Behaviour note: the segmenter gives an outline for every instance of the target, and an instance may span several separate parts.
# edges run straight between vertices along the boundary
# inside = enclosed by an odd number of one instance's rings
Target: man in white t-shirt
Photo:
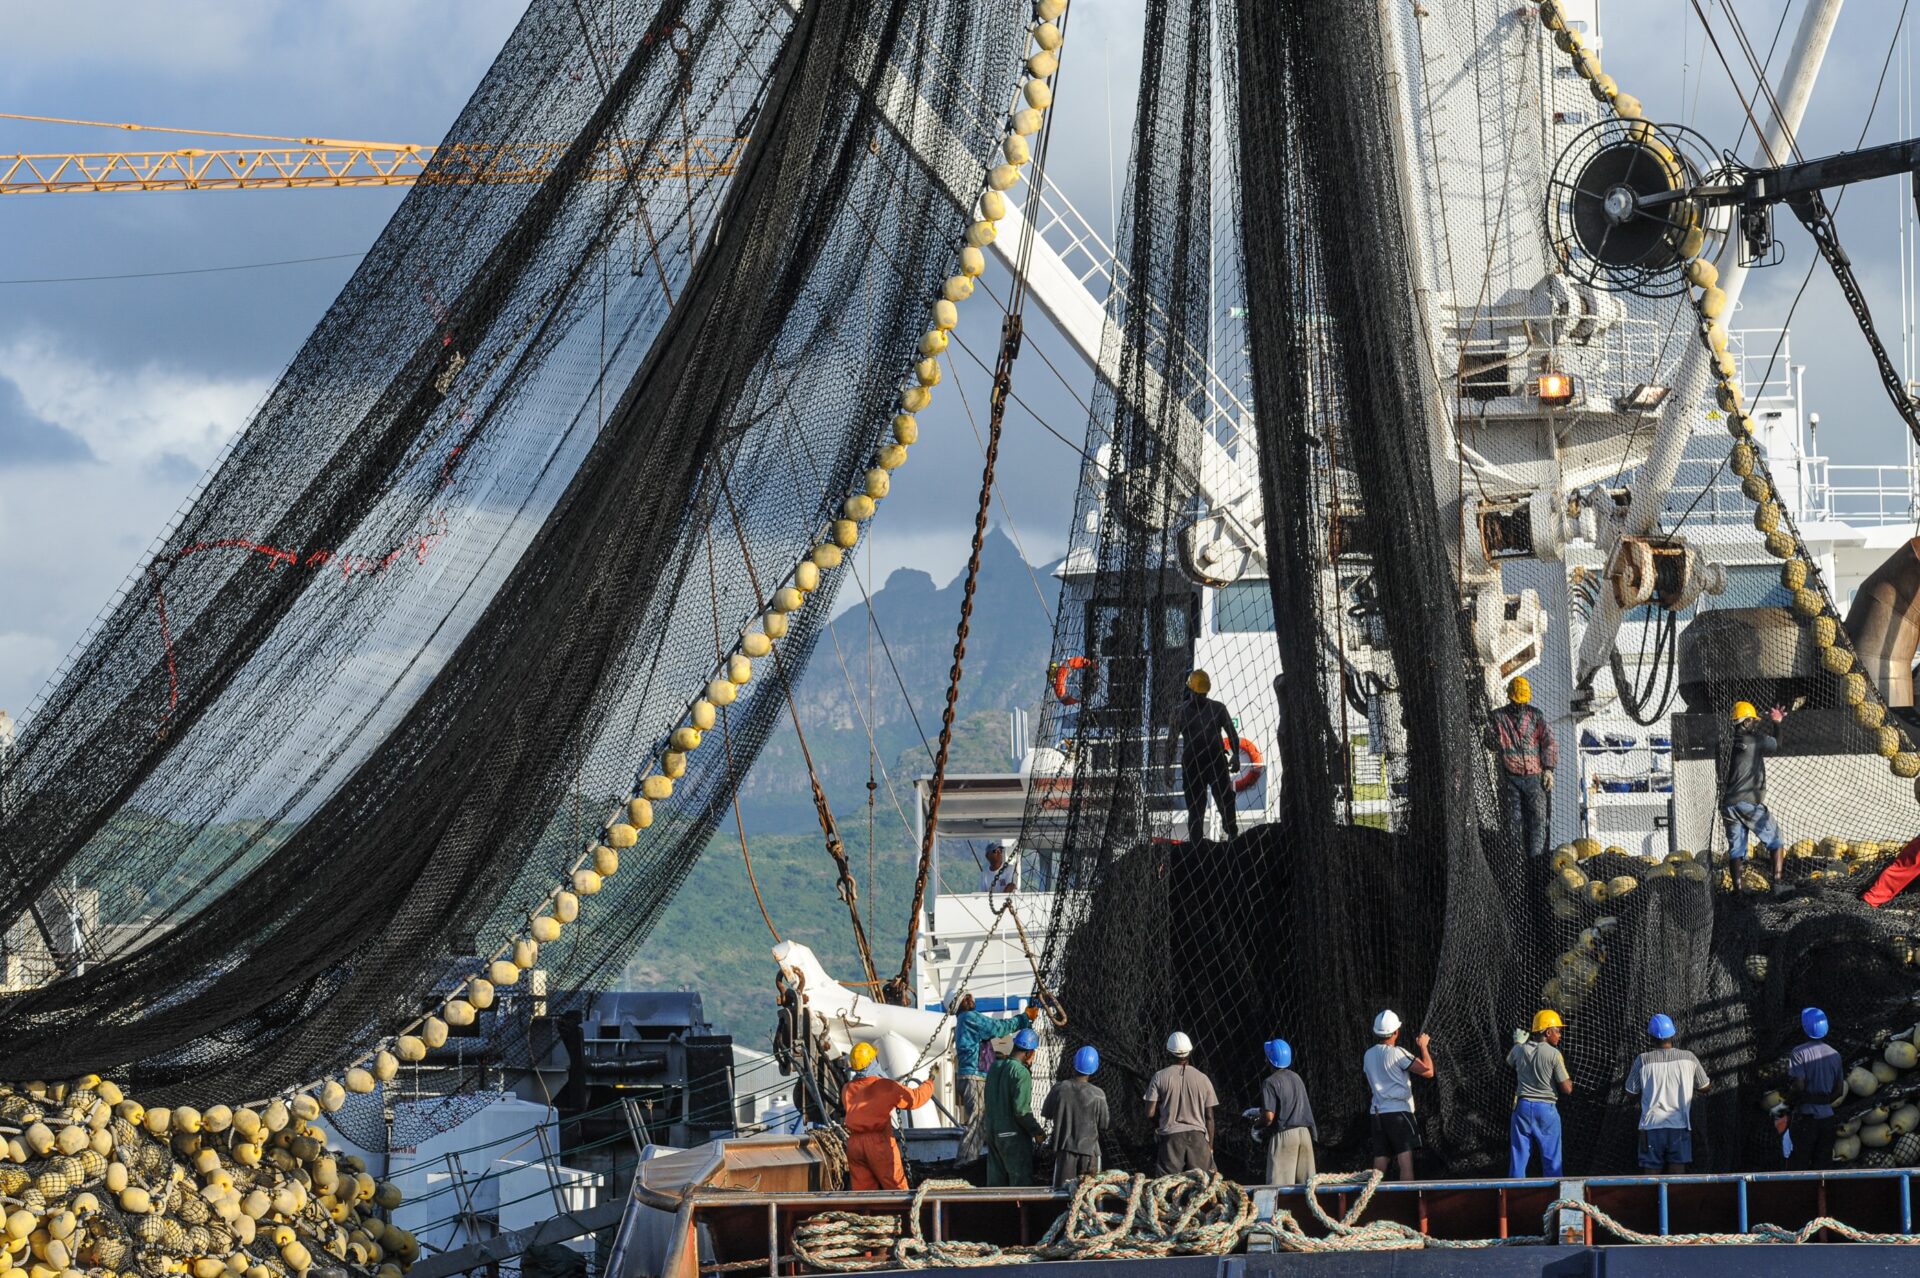
[[[1695,1095],[1709,1090],[1709,1078],[1695,1053],[1675,1047],[1677,1031],[1673,1020],[1663,1013],[1652,1016],[1647,1030],[1657,1047],[1637,1056],[1624,1084],[1627,1093],[1642,1098],[1639,1128],[1638,1165],[1649,1173],[1683,1174],[1692,1160],[1690,1108]]]
[[[1018,889],[1018,861],[1014,854],[1015,840],[1005,839],[990,845],[986,854],[986,867],[981,871],[977,890],[982,893],[1006,894]]]
[[[1402,1021],[1390,1008],[1376,1016],[1372,1029],[1377,1042],[1363,1056],[1363,1069],[1371,1092],[1370,1127],[1374,1169],[1384,1174],[1392,1162],[1401,1181],[1413,1180],[1413,1151],[1422,1145],[1415,1122],[1411,1078],[1432,1078],[1436,1075],[1429,1050],[1430,1036],[1422,1032],[1414,1038],[1418,1056],[1397,1045]]]

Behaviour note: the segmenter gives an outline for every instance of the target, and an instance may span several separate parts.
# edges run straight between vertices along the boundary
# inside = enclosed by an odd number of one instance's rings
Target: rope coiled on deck
[[[856,1272],[896,1267],[918,1269],[945,1266],[1014,1264],[1037,1260],[1162,1257],[1172,1255],[1222,1255],[1232,1250],[1256,1217],[1253,1203],[1245,1188],[1214,1173],[1194,1171],[1156,1179],[1114,1170],[1076,1183],[1069,1205],[1035,1245],[1002,1247],[990,1243],[926,1239],[921,1224],[923,1203],[931,1191],[973,1188],[967,1181],[933,1179],[920,1185],[908,1214],[905,1233],[901,1218],[834,1211],[813,1216],[795,1228],[794,1253],[811,1268],[833,1272]]]
[[[812,1216],[795,1228],[794,1255],[813,1270],[848,1273],[893,1268],[1000,1265],[1042,1260],[1132,1259],[1185,1255],[1226,1255],[1251,1238],[1266,1237],[1277,1250],[1300,1253],[1465,1249],[1544,1245],[1556,1242],[1555,1216],[1573,1210],[1623,1242],[1646,1245],[1809,1244],[1824,1228],[1854,1243],[1920,1244],[1920,1235],[1870,1233],[1823,1215],[1795,1229],[1763,1222],[1742,1233],[1650,1234],[1629,1228],[1592,1203],[1572,1198],[1557,1199],[1544,1210],[1540,1233],[1488,1239],[1433,1238],[1395,1220],[1360,1221],[1384,1177],[1377,1171],[1315,1175],[1308,1183],[1307,1207],[1326,1234],[1310,1235],[1292,1211],[1279,1210],[1271,1221],[1258,1221],[1252,1195],[1242,1186],[1216,1174],[1194,1171],[1156,1179],[1115,1170],[1077,1182],[1069,1205],[1035,1245],[1002,1247],[990,1243],[926,1239],[922,1227],[922,1207],[931,1191],[973,1188],[963,1180],[931,1180],[920,1185],[906,1218],[835,1211]],[[1318,1200],[1321,1189],[1360,1188],[1352,1205],[1337,1218],[1329,1215]]]

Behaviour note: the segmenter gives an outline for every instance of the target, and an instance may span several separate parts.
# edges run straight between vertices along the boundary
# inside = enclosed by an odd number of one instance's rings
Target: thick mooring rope
[[[1171,1255],[1220,1255],[1232,1250],[1255,1217],[1253,1202],[1243,1187],[1216,1174],[1195,1171],[1156,1179],[1118,1171],[1081,1179],[1074,1187],[1070,1204],[1035,1245],[1002,1247],[986,1243],[926,1239],[920,1223],[924,1201],[931,1191],[973,1188],[967,1181],[935,1180],[923,1183],[914,1197],[904,1230],[901,1218],[835,1211],[813,1216],[795,1228],[794,1253],[814,1270],[856,1272],[896,1267],[918,1269],[943,1266],[1012,1264],[1043,1260],[1165,1257]]]
[[[921,1223],[925,1200],[932,1191],[973,1188],[967,1181],[935,1180],[921,1184],[905,1217],[831,1211],[801,1221],[793,1236],[794,1256],[815,1271],[850,1273],[895,1268],[1001,1265],[1043,1260],[1136,1259],[1183,1255],[1226,1255],[1248,1240],[1263,1236],[1280,1251],[1304,1253],[1466,1249],[1556,1244],[1556,1216],[1571,1210],[1625,1243],[1645,1245],[1773,1245],[1810,1243],[1825,1229],[1853,1243],[1920,1244],[1920,1235],[1872,1233],[1823,1215],[1796,1229],[1768,1223],[1755,1224],[1745,1233],[1649,1234],[1625,1226],[1593,1203],[1571,1198],[1556,1199],[1543,1213],[1540,1233],[1488,1239],[1437,1239],[1394,1220],[1359,1222],[1384,1178],[1376,1171],[1316,1175],[1308,1182],[1307,1207],[1326,1235],[1310,1235],[1291,1211],[1280,1210],[1271,1221],[1259,1221],[1248,1189],[1219,1175],[1194,1171],[1157,1179],[1116,1171],[1078,1181],[1069,1205],[1035,1245],[1003,1247],[979,1242],[926,1239]],[[1319,1203],[1320,1190],[1360,1188],[1353,1204],[1336,1219]]]

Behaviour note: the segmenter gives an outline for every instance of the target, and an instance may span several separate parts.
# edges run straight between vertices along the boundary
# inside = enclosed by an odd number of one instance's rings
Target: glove
[[[1041,1009],[1038,1004],[1029,1004],[1024,1010],[1023,1014],[1030,1022],[1037,1021],[1041,1014]]]
[[[1512,1032],[1512,1041],[1514,1045],[1523,1045],[1529,1041],[1530,1035],[1526,1029],[1518,1028]]]
[[[1542,773],[1542,787],[1545,792],[1550,794],[1554,788],[1554,775],[1550,770]]]
[[[1257,1107],[1249,1107],[1241,1112],[1242,1117],[1250,1121],[1258,1119],[1262,1111]]]

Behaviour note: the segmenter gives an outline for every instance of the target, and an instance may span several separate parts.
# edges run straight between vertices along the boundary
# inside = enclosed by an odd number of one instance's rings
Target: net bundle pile
[[[1405,274],[1395,277],[1396,227],[1390,175],[1340,160],[1386,145],[1384,109],[1363,87],[1380,73],[1377,31],[1350,6],[1247,6],[1166,0],[1152,4],[1120,253],[1127,286],[1108,313],[1121,345],[1119,376],[1099,391],[1069,568],[1088,572],[1090,604],[1061,610],[1054,657],[1083,652],[1099,666],[1074,707],[1052,706],[1040,738],[1071,750],[1071,800],[1033,803],[1026,838],[1057,851],[1061,892],[1050,960],[1078,1036],[1100,1045],[1118,1107],[1117,1153],[1138,1165],[1150,1140],[1136,1097],[1173,1029],[1190,1034],[1230,1113],[1258,1097],[1262,1041],[1281,1033],[1292,1042],[1327,1139],[1342,1144],[1364,1130],[1364,1099],[1351,1096],[1372,1013],[1391,1004],[1414,1026],[1446,1017],[1492,1041],[1503,1015],[1494,996],[1523,910],[1499,890],[1499,849],[1482,843],[1491,794],[1471,770],[1439,765],[1479,752],[1478,702],[1453,622],[1456,610],[1419,410],[1426,381]],[[1265,508],[1265,580],[1242,581],[1212,596],[1216,631],[1237,632],[1248,663],[1274,668],[1264,622],[1277,630],[1284,685],[1230,706],[1248,743],[1272,751],[1285,775],[1285,822],[1246,830],[1229,843],[1172,843],[1179,797],[1163,742],[1192,664],[1197,592],[1177,567],[1180,533],[1193,516],[1203,429],[1245,458],[1257,450]],[[1329,569],[1337,508],[1393,512],[1371,525],[1396,551],[1369,564],[1378,617],[1404,673],[1398,687],[1410,759],[1404,774],[1381,780],[1391,813],[1360,823],[1334,799],[1347,765],[1327,713],[1347,673],[1329,655],[1361,572]],[[1207,352],[1245,346],[1252,414],[1230,432],[1208,416]],[[1463,1146],[1489,1141],[1462,1072],[1440,1108]],[[1258,1158],[1245,1125],[1222,1124],[1223,1165],[1257,1176]],[[1225,146],[1212,137],[1213,68],[1230,125]]]
[[[897,419],[920,353],[1005,128],[1032,16],[1025,4],[784,5],[771,0],[691,0],[594,12],[557,0],[533,4],[448,137],[462,159],[549,141],[549,168],[476,179],[435,162],[254,419],[26,719],[0,811],[0,911],[39,933],[56,978],[0,1001],[0,1078],[126,1068],[156,1102],[229,1103],[338,1079],[315,1093],[369,1092],[473,1022],[500,1052],[519,975],[538,965],[554,988],[586,987],[644,937],[754,757],[838,586],[823,538],[850,543],[912,439]]]
[[[1311,1093],[1328,1159],[1366,1159],[1369,1097],[1359,1069],[1375,1012],[1388,1007],[1433,1036],[1439,1079],[1418,1088],[1427,1174],[1476,1174],[1505,1168],[1513,1034],[1544,1006],[1563,1013],[1576,1092],[1562,1107],[1571,1169],[1633,1169],[1638,1105],[1621,1087],[1654,1011],[1673,1016],[1717,1083],[1695,1110],[1698,1166],[1722,1169],[1777,1166],[1771,1108],[1803,1005],[1828,1007],[1843,1052],[1871,1055],[1913,1025],[1911,919],[1872,911],[1856,894],[1919,822],[1896,718],[1858,666],[1809,555],[1763,483],[1752,559],[1768,566],[1767,600],[1741,586],[1710,605],[1768,605],[1783,655],[1766,655],[1748,622],[1699,633],[1695,678],[1679,680],[1698,727],[1676,722],[1677,753],[1726,753],[1724,724],[1734,699],[1789,700],[1808,751],[1831,755],[1787,786],[1841,799],[1850,819],[1789,829],[1788,896],[1736,898],[1714,804],[1654,858],[1583,841],[1530,865],[1504,822],[1483,734],[1489,708],[1465,632],[1448,523],[1458,518],[1457,459],[1435,455],[1434,414],[1461,411],[1451,369],[1436,373],[1412,245],[1443,246],[1439,229],[1411,226],[1396,164],[1394,84],[1420,56],[1449,69],[1451,28],[1422,16],[1422,51],[1394,50],[1376,6],[1159,0],[1148,5],[1148,38],[1109,334],[1120,360],[1095,404],[1067,574],[1082,573],[1083,605],[1060,610],[1054,660],[1090,659],[1069,673],[1078,701],[1050,704],[1039,738],[1064,756],[1030,805],[1024,838],[1058,865],[1055,931],[1047,969],[1072,1017],[1070,1037],[1099,1044],[1116,1106],[1115,1164],[1144,1167],[1152,1139],[1138,1098],[1171,1030],[1188,1032],[1230,1115],[1258,1100],[1264,1039],[1285,1036]],[[1177,567],[1181,528],[1203,511],[1189,469],[1218,391],[1180,356],[1191,348],[1245,373],[1253,414],[1232,447],[1257,448],[1264,506],[1265,569],[1206,597],[1215,634],[1247,633],[1238,648],[1252,664],[1279,665],[1288,675],[1230,705],[1243,735],[1281,762],[1284,818],[1224,842],[1176,842],[1180,798],[1164,743],[1192,658],[1199,594]],[[1457,18],[1482,27],[1460,52],[1506,46],[1501,109],[1537,110],[1526,77],[1563,57],[1531,9]],[[1538,215],[1526,180],[1498,166],[1464,177],[1500,224]],[[1367,778],[1334,713],[1344,702],[1395,756],[1383,774]],[[1223,1118],[1217,1149],[1226,1169],[1258,1177],[1261,1161],[1246,1124]],[[1663,368],[1677,363],[1705,290],[1660,313]],[[1889,1130],[1906,1073],[1893,1098],[1858,1097],[1862,1130]],[[1385,673],[1358,671],[1349,654],[1363,631],[1391,656]],[[1620,92],[1594,62],[1573,86],[1607,107]],[[1226,139],[1212,136],[1207,67],[1217,69]],[[1765,470],[1736,430],[1736,473]],[[1389,713],[1366,723],[1369,679]]]

